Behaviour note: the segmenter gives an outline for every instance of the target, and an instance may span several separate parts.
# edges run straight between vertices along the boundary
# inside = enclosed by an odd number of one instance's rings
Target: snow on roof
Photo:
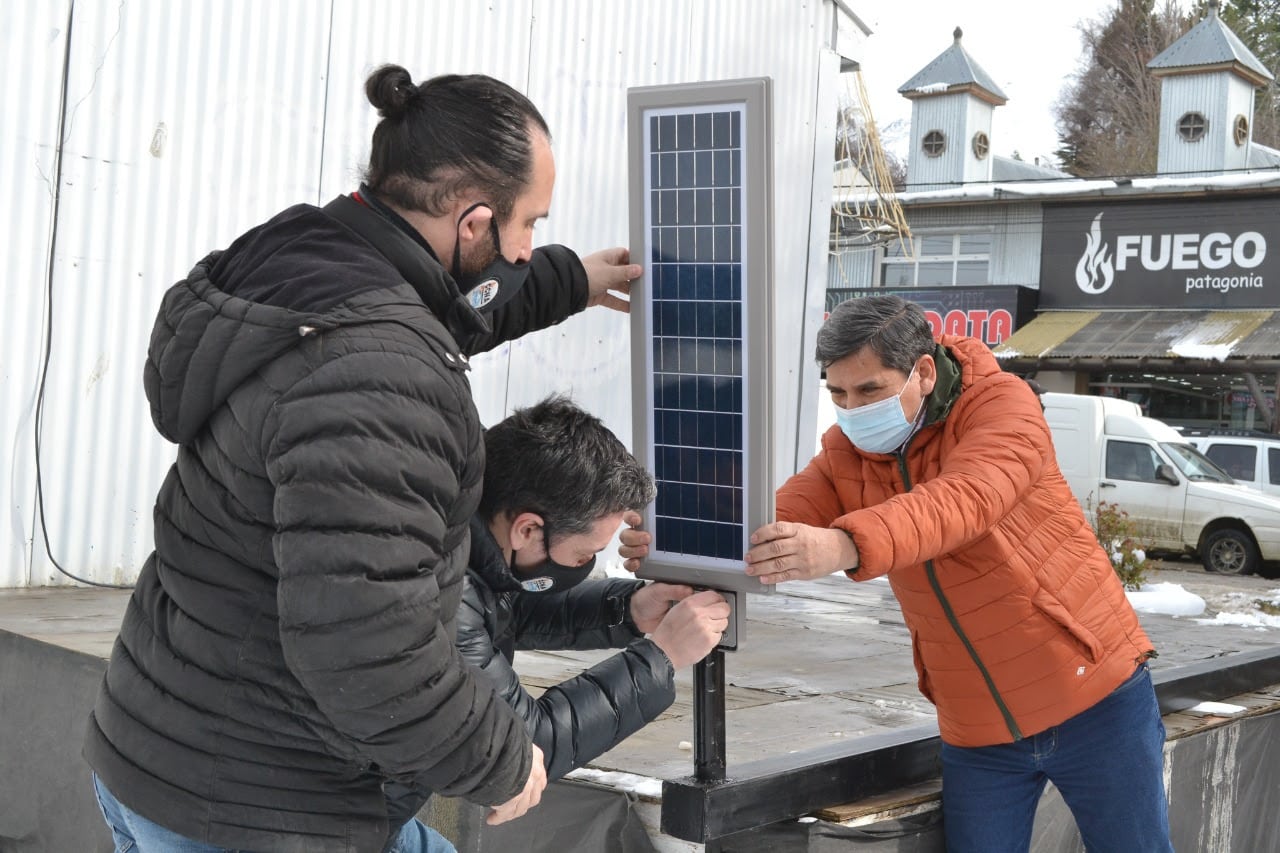
[[[926,94],[944,92],[948,89],[951,84],[944,82],[934,82],[918,86],[911,90],[917,93]]]
[[[1169,347],[1169,351],[1180,357],[1192,359],[1201,359],[1219,361],[1224,361],[1231,355],[1233,346],[1240,341],[1236,340],[1226,344],[1205,344],[1183,341],[1172,342]]]
[[[1007,97],[987,72],[979,66],[961,45],[962,30],[956,27],[953,44],[898,89],[900,94],[930,94],[944,92],[951,86],[976,85],[1002,102],[1007,101]]]
[[[1280,167],[1271,169],[1209,176],[1173,177],[1157,176],[1127,179],[1081,179],[1073,178],[1039,181],[999,181],[965,184],[941,190],[908,191],[897,194],[896,199],[903,204],[943,203],[999,199],[1028,199],[1079,196],[1138,196],[1201,190],[1205,191],[1256,188],[1280,188]]]

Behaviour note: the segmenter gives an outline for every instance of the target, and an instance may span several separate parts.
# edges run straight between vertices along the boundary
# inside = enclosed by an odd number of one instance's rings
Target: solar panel
[[[645,521],[655,540],[642,575],[724,589],[758,591],[768,589],[742,571],[749,532],[772,518],[772,355],[767,80],[631,90],[633,257],[642,258],[647,274],[632,290],[635,435],[637,448],[657,480],[658,494]]]

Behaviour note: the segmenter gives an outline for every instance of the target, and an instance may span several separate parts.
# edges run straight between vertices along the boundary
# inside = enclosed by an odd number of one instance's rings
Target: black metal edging
[[[688,841],[704,841],[806,814],[817,808],[852,801],[940,776],[938,729],[934,723],[862,737],[847,744],[804,751],[744,764],[732,769],[723,783],[703,783],[692,777],[664,781],[661,827],[664,834]]]
[[[1152,675],[1162,715],[1182,711],[1204,701],[1216,701],[1280,683],[1280,645],[1272,647],[1207,659],[1203,661],[1162,670],[1153,668]]]
[[[730,767],[724,782],[701,782],[692,776],[663,782],[661,829],[666,834],[685,841],[704,842],[810,813],[816,810],[913,785],[940,777],[940,742],[936,725],[931,723],[863,737],[838,746],[818,748]],[[1216,701],[1280,683],[1280,645],[1162,670],[1153,668],[1152,676],[1162,714],[1176,713],[1203,701]]]

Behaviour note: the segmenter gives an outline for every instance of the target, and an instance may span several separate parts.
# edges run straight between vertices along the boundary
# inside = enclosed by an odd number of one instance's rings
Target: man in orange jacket
[[[920,691],[936,705],[942,741],[944,829],[949,853],[1013,853],[1029,850],[1035,808],[1047,781],[1052,781],[1070,807],[1089,853],[1171,853],[1162,769],[1165,733],[1145,660],[1155,654],[1106,555],[1060,472],[1039,400],[1025,381],[1003,371],[987,346],[972,338],[945,336],[936,342],[921,308],[896,296],[874,296],[839,304],[818,334],[817,351],[839,420],[823,437],[820,454],[778,490],[777,521],[753,532],[745,570],[767,583],[816,578],[842,570],[856,582],[887,575],[910,629]],[[624,557],[639,557],[648,550],[635,534],[624,538]]]
[[[946,336],[936,343],[921,308],[896,296],[877,296],[844,302],[833,311],[817,338],[817,359],[824,367],[839,422],[824,435],[820,453],[777,492],[777,519],[753,533],[746,571],[767,583],[814,578],[842,570],[854,581],[887,575],[911,632],[920,689],[937,707],[942,740],[944,829],[950,853],[999,853],[1029,850],[1035,807],[1047,781],[1053,781],[1074,815],[1088,851],[1171,852],[1162,768],[1165,734],[1145,660],[1155,655],[1114,571],[1060,471],[1039,400],[1023,380],[1004,372],[988,348],[977,339]]]

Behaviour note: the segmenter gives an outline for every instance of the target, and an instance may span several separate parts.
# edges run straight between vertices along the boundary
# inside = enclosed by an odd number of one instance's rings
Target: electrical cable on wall
[[[34,442],[37,512],[39,524],[47,556],[57,571],[74,581],[96,587],[112,589],[133,589],[132,585],[102,583],[78,576],[62,566],[52,553],[44,504],[44,495],[42,473],[42,430],[45,394],[52,349],[54,302],[54,268],[61,193],[63,150],[65,145],[72,27],[74,3],[68,11],[67,47],[64,54],[59,111],[59,141],[54,153],[55,159],[52,190],[52,224],[46,272],[45,342],[41,365],[34,419]]]

